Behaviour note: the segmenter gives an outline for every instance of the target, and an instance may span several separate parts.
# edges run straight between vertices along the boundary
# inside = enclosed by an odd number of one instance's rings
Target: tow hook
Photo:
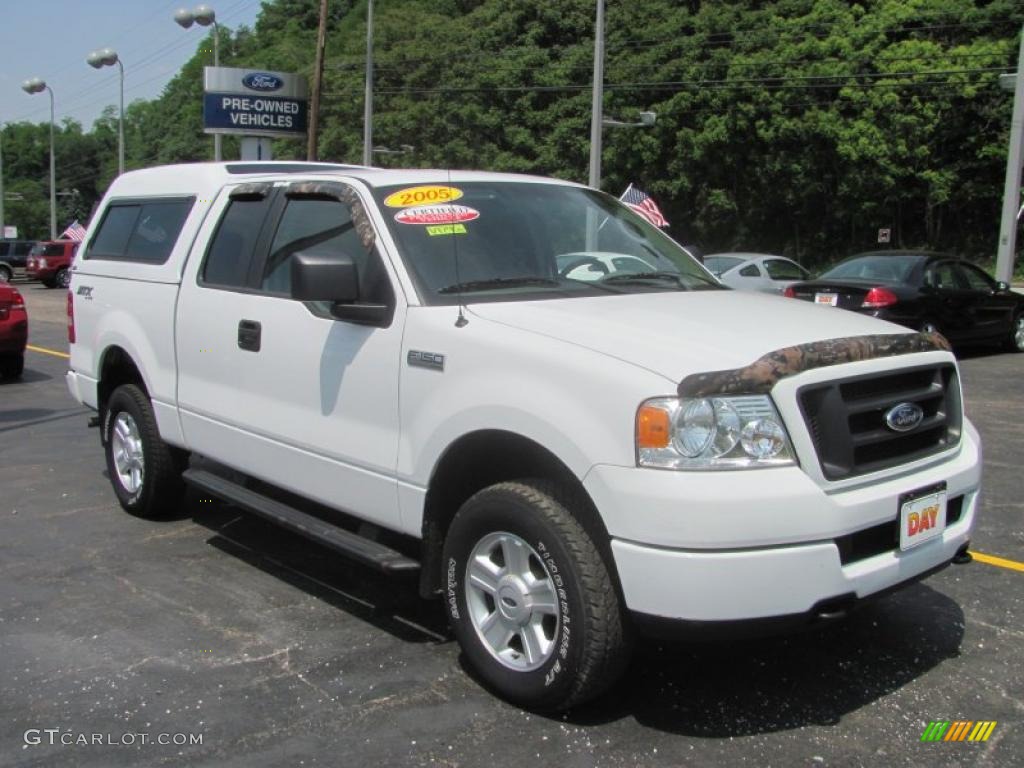
[[[973,558],[970,552],[968,551],[969,543],[963,545],[956,553],[951,562],[958,565],[963,565],[972,562]]]

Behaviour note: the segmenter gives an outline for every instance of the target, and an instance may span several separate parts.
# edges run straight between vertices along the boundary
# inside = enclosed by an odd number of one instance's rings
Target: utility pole
[[[1022,162],[1024,151],[1024,26],[1022,26],[1014,90],[1014,96],[1004,189],[1003,207],[997,253],[996,274],[997,279],[1008,283],[1012,281],[1018,225],[1017,215],[1021,205],[1020,197]]]
[[[367,21],[367,42],[364,109],[364,134],[362,163],[366,166],[372,165],[373,137],[373,0],[368,0]]]
[[[322,85],[327,18],[328,0],[321,0],[318,33],[317,39],[310,110],[309,130],[307,148],[307,161],[314,161],[318,159],[318,142],[319,116]]]
[[[0,123],[0,238],[4,237],[4,228],[5,224],[3,176],[3,156],[2,152],[3,134],[3,125]]]
[[[600,188],[601,176],[602,129],[603,109],[604,45],[604,0],[597,0],[594,53],[590,159],[589,170],[589,187]]]

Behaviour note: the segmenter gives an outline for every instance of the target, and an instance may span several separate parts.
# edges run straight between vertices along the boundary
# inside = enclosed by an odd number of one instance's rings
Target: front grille
[[[956,445],[961,434],[962,412],[956,370],[951,363],[914,368],[888,374],[862,376],[803,387],[798,391],[798,400],[825,477],[830,480],[838,480],[885,469],[935,454]],[[906,432],[895,431],[887,425],[885,415],[894,405],[910,402],[920,406],[924,417],[918,426]]]

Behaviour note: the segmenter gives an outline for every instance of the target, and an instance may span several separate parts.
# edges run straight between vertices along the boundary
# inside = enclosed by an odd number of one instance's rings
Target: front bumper
[[[694,473],[597,466],[587,475],[584,484],[601,513],[612,539],[612,551],[627,606],[632,611],[654,616],[693,621],[734,621],[805,613],[821,603],[840,598],[861,598],[897,586],[950,561],[969,540],[977,505],[981,460],[977,433],[968,422],[957,452],[893,477],[829,490],[818,485],[799,468]],[[961,497],[959,518],[934,539],[909,550],[900,552],[897,545],[862,556],[843,549],[853,534],[891,526],[898,517],[899,495],[945,481],[949,500]]]

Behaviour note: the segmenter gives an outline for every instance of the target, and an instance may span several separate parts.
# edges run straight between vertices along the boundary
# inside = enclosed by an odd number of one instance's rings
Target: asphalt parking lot
[[[157,523],[122,513],[109,486],[98,436],[64,387],[65,349],[64,293],[21,282],[29,308],[31,337],[24,380],[0,387],[0,765],[211,765],[224,766],[398,765],[727,766],[1008,766],[1024,764],[1024,571],[1011,568],[1024,560],[1024,356],[971,350],[961,359],[967,407],[985,442],[985,483],[981,514],[971,549],[1009,562],[959,565],[864,608],[842,624],[799,636],[711,645],[642,644],[625,679],[606,697],[566,716],[548,719],[506,705],[482,689],[463,668],[457,646],[447,635],[441,604],[418,600],[414,583],[380,576],[231,508],[193,498],[178,518]],[[933,720],[997,721],[989,741],[921,743],[922,731]],[[48,728],[72,735],[71,744],[49,743]],[[104,734],[102,744],[76,743],[92,734]]]

